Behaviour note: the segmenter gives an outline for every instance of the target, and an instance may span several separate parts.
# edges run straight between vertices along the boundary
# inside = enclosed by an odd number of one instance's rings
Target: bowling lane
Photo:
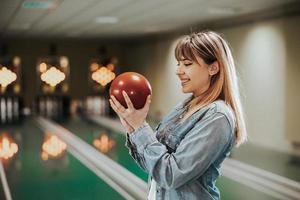
[[[66,152],[61,158],[44,161],[41,157],[41,151],[44,138],[44,134],[36,125],[33,119],[29,118],[21,125],[5,127],[1,126],[1,133],[6,132],[12,137],[19,146],[19,151],[14,159],[8,163],[4,163],[6,175],[13,199],[16,200],[41,200],[39,199],[48,200],[58,199],[62,200],[79,199],[81,200],[86,199],[90,200],[102,199],[104,192],[107,199],[124,199],[119,194],[97,176],[84,166],[75,158],[70,154]],[[3,193],[0,196],[4,200]]]
[[[270,172],[290,179],[295,181],[300,182],[300,161],[298,157],[282,152],[274,151],[269,149],[254,145],[249,142],[239,148],[234,150],[231,157],[242,162]]]
[[[141,178],[145,181],[147,181],[147,174],[138,167],[137,166],[132,158],[129,156],[127,148],[124,146],[125,142],[125,135],[116,132],[102,126],[96,124],[87,120],[79,118],[74,118],[60,124],[90,144],[93,144],[94,139],[100,137],[98,136],[104,133],[108,135],[108,138],[113,139],[117,143],[106,155],[120,164]],[[275,198],[259,191],[253,189],[249,187],[223,176],[218,179],[217,184],[221,191],[222,199],[228,200],[237,199],[251,200],[255,199],[260,200],[275,200]],[[151,123],[152,126],[156,123]]]
[[[120,164],[127,169],[145,181],[147,181],[147,174],[143,170],[139,168],[135,162],[128,153],[128,149],[124,145],[126,140],[125,135],[118,133],[107,128],[103,127],[84,119],[78,118],[73,118],[68,120],[60,124],[82,139],[88,143],[95,146],[95,140],[102,141],[103,146],[102,151],[104,153],[109,157]],[[107,139],[113,141],[114,144],[112,148],[106,150],[106,145],[105,141],[107,135]],[[101,153],[101,148],[97,148]],[[102,140],[101,138],[102,135]]]
[[[221,199],[224,200],[236,200],[240,199],[247,200],[280,200],[280,198],[275,198],[271,196],[256,190],[255,190],[240,183],[232,180],[226,177],[221,176],[218,180],[217,183],[218,187],[221,192]]]

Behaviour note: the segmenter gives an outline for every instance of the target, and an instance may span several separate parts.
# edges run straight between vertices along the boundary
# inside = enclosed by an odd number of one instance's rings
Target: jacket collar
[[[176,108],[177,111],[183,109],[187,102],[188,103],[191,99],[192,101],[193,96],[194,95],[190,95],[182,101]]]

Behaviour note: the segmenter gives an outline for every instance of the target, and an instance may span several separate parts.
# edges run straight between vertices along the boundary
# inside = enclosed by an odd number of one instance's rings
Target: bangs
[[[185,37],[179,41],[175,49],[175,57],[177,61],[189,60],[193,61],[197,61],[193,51],[194,51],[194,48],[190,40],[190,38],[191,37],[187,36]]]

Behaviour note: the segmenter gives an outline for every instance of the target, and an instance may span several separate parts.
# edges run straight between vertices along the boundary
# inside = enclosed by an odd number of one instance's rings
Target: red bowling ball
[[[133,72],[125,72],[116,77],[113,81],[110,87],[109,94],[115,96],[116,99],[127,109],[127,105],[125,100],[122,94],[123,89],[128,95],[135,108],[135,109],[139,109],[143,108],[146,102],[147,98],[147,96],[152,94],[152,90],[150,84],[146,78],[140,74]]]

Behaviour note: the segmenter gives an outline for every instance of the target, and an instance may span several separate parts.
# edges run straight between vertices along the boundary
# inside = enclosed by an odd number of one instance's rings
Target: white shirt
[[[149,195],[148,193],[148,198],[146,199],[151,200],[156,200],[156,183],[154,179],[152,177],[150,188]]]

